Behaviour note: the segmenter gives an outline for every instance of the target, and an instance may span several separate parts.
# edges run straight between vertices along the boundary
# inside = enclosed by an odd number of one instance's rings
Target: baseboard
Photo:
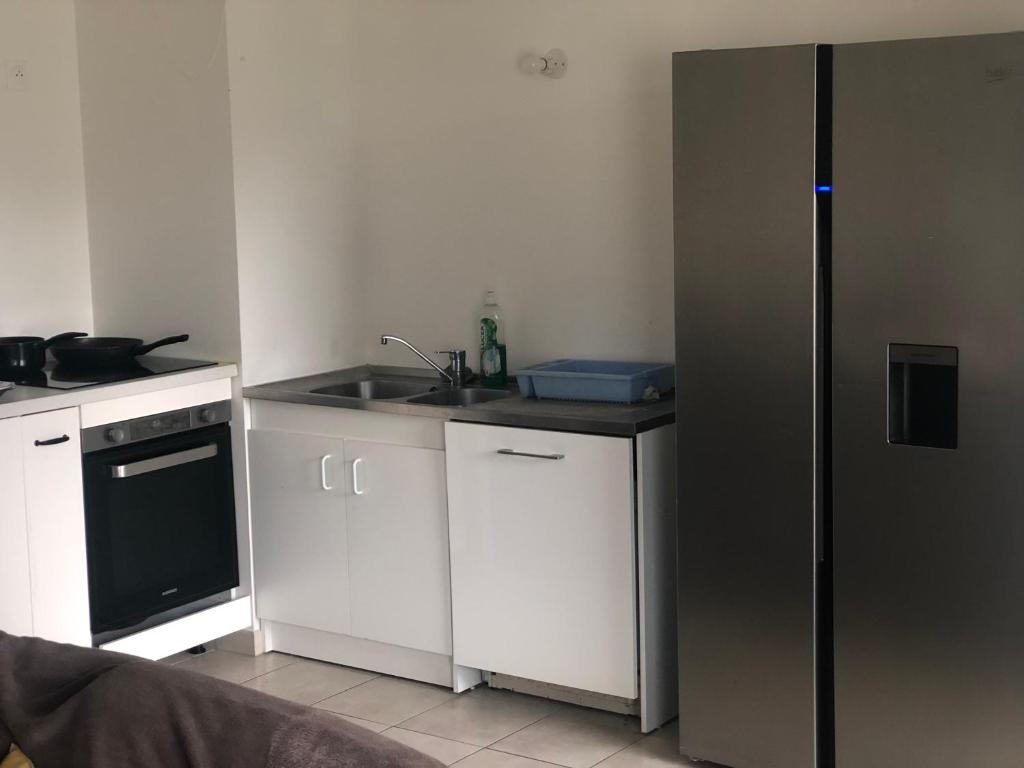
[[[264,635],[261,630],[241,630],[215,640],[215,647],[219,650],[252,656],[258,656],[265,653],[265,644]]]
[[[262,625],[266,651],[276,651],[410,679],[455,689],[457,683],[465,685],[465,674],[460,674],[460,680],[455,680],[451,656],[444,655],[387,644],[364,639],[275,622],[263,621]]]
[[[513,676],[499,673],[490,673],[487,677],[488,687],[502,689],[625,715],[640,716],[639,699],[627,699]]]

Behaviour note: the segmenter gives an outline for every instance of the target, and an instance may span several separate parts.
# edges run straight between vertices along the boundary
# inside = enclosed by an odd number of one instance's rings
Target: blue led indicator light
[[[814,188],[816,192],[832,192],[832,185],[818,185]]]

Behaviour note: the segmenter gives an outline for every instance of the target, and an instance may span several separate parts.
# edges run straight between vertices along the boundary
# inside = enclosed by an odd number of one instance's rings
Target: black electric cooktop
[[[42,370],[29,372],[0,370],[0,381],[10,381],[17,385],[66,390],[143,378],[151,376],[216,365],[216,362],[175,358],[142,356],[125,363],[112,366],[100,366],[89,368],[70,367],[50,360]]]

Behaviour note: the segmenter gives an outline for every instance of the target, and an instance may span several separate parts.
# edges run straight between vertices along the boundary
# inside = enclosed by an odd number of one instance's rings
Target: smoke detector
[[[567,55],[563,49],[554,48],[550,50],[543,56],[532,54],[525,56],[520,63],[523,71],[529,74],[540,74],[555,79],[563,78],[567,69]]]

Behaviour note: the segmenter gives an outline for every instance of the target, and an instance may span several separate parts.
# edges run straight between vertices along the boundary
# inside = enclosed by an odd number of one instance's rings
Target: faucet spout
[[[450,384],[456,385],[456,382],[452,375],[435,363],[411,343],[400,337],[389,335],[381,335],[381,345],[387,345],[389,341],[394,341],[404,345],[425,362]]]

